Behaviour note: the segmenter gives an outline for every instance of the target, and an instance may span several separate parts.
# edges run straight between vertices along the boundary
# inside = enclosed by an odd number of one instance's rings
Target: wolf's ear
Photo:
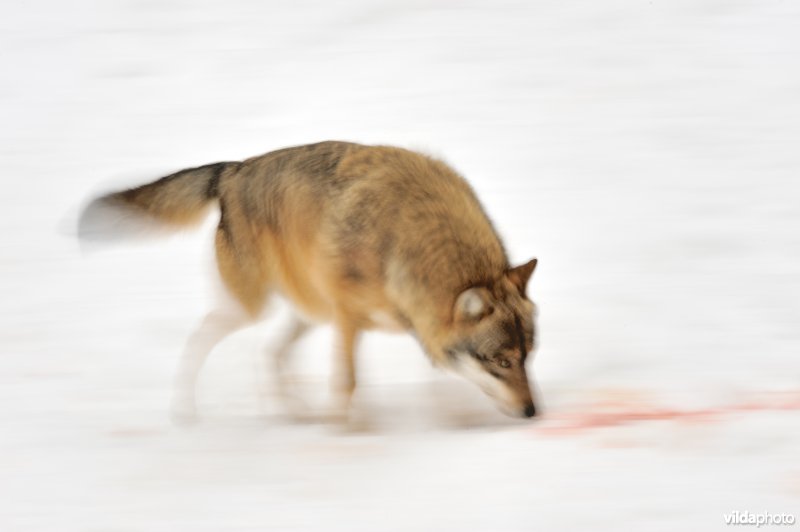
[[[454,314],[457,321],[473,321],[481,318],[492,311],[492,307],[488,300],[486,288],[474,287],[464,290],[456,299],[454,309]]]
[[[524,264],[511,269],[508,271],[507,276],[519,290],[521,294],[525,295],[526,288],[530,278],[538,262],[536,258],[533,259]]]

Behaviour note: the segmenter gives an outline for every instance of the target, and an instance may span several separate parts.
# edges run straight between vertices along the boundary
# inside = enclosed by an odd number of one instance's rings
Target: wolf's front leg
[[[356,385],[355,351],[360,332],[354,321],[340,316],[336,321],[336,327],[338,331],[338,344],[336,348],[337,365],[335,369],[336,373],[334,377],[334,392],[335,398],[333,418],[342,422],[347,422],[350,417],[352,398]]]

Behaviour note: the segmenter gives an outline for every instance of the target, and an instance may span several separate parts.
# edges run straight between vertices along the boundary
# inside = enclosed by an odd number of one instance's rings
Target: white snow
[[[713,530],[725,528],[724,515],[734,511],[800,513],[800,151],[800,4],[784,1],[439,1],[337,2],[44,0],[0,3],[0,236],[0,531],[488,530]],[[202,229],[163,240],[82,256],[70,231],[79,207],[92,193],[117,184],[143,182],[177,169],[329,138],[415,147],[445,158],[472,182],[517,263],[538,256],[531,292],[540,309],[541,344],[532,368],[546,417],[530,423],[507,420],[470,384],[434,372],[411,338],[371,334],[361,344],[360,384],[354,412],[365,428],[354,432],[286,422],[281,416],[261,354],[285,322],[285,308],[276,304],[273,319],[230,338],[213,353],[199,385],[201,422],[192,428],[174,428],[167,418],[172,378],[183,341],[215,300],[210,246],[213,218]],[[332,333],[323,328],[299,345],[296,354],[298,389],[322,409],[328,387]]]

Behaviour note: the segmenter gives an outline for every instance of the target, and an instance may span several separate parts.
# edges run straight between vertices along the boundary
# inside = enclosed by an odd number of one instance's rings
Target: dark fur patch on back
[[[223,162],[208,165],[197,169],[203,169],[207,168],[213,172],[206,191],[206,195],[210,200],[219,196],[219,184],[223,171],[230,165],[239,163]]]
[[[323,188],[340,188],[342,184],[341,179],[337,177],[336,170],[346,150],[346,144],[335,142],[323,142],[304,146],[300,148],[302,154],[296,163],[296,170],[303,173],[316,186]]]
[[[337,174],[337,168],[349,145],[345,142],[327,142],[287,148],[274,151],[250,162],[240,172],[243,183],[239,191],[239,200],[248,218],[262,220],[272,231],[281,232],[282,211],[286,202],[286,196],[297,183],[302,183],[311,188],[314,194],[322,198],[334,194],[342,188],[346,180]]]

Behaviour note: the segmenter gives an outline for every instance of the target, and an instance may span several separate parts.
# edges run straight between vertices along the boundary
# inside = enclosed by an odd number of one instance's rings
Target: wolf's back
[[[178,228],[199,222],[204,216],[210,203],[218,197],[218,183],[222,174],[239,166],[238,162],[220,162],[195,168],[186,169],[141,186],[100,196],[91,201],[81,214],[78,225],[78,234],[81,241],[105,242],[147,235],[160,228]]]

